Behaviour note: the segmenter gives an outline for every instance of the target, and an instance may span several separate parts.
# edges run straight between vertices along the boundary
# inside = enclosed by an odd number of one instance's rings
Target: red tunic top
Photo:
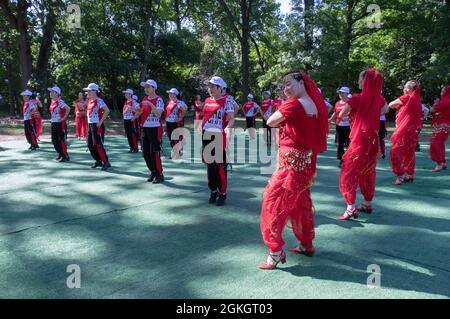
[[[316,153],[318,151],[316,148],[320,143],[318,134],[317,134],[319,123],[317,116],[308,115],[305,111],[303,106],[297,98],[290,98],[282,104],[282,105],[278,110],[283,116],[285,118],[284,125],[281,126],[279,135],[280,137],[280,147],[291,147],[297,149],[302,149],[311,150]]]

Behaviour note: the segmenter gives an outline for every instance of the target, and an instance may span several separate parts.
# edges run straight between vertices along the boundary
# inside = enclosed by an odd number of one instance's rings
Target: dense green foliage
[[[219,74],[230,84],[233,94],[242,100],[245,92],[242,65],[247,62],[249,90],[259,97],[264,89],[272,89],[285,71],[292,69],[309,71],[327,97],[334,99],[337,87],[348,83],[355,91],[357,75],[365,67],[376,67],[386,75],[384,93],[389,100],[400,94],[402,84],[409,79],[418,79],[422,82],[424,100],[430,104],[436,98],[441,85],[450,82],[450,0],[291,0],[292,12],[286,16],[281,15],[278,2],[274,0],[207,0],[158,0],[76,1],[81,10],[80,28],[71,28],[68,22],[67,1],[12,1],[0,0],[0,92],[4,101],[1,112],[15,112],[9,105],[20,103],[19,94],[27,81],[32,89],[45,95],[45,88],[56,83],[63,89],[63,98],[73,102],[79,90],[90,82],[98,82],[103,89],[105,100],[117,109],[121,103],[121,90],[130,86],[143,96],[138,82],[145,78],[154,78],[160,85],[160,94],[170,87],[179,87],[185,100],[190,100],[197,91],[205,95],[202,81],[213,74]],[[29,54],[32,66],[31,80],[27,79],[20,56],[20,34],[25,34],[30,46]],[[13,23],[22,11],[27,28],[23,30]],[[382,12],[372,14],[367,8],[375,2]],[[244,61],[242,52],[248,42],[248,62]],[[368,27],[378,20],[381,24],[380,28]],[[244,32],[248,24],[248,34]]]

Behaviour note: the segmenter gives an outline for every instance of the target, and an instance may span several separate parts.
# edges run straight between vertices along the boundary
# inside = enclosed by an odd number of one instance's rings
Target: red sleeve
[[[362,94],[356,93],[346,102],[351,106],[352,109],[357,109],[360,103],[361,95]]]
[[[404,107],[408,102],[410,98],[410,95],[404,95],[400,97],[399,96],[399,100],[403,103],[402,104]]]
[[[278,108],[278,110],[283,116],[286,120],[289,119],[291,119],[299,114],[299,104],[300,104],[297,100],[293,99],[291,99],[282,104],[282,106]]]

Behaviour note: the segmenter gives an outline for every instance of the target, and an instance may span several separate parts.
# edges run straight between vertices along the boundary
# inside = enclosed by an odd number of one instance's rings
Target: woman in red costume
[[[420,87],[418,81],[408,81],[405,85],[403,92],[405,94],[389,104],[390,108],[397,109],[396,122],[396,128],[391,138],[391,142],[390,161],[392,170],[398,178],[391,184],[396,185],[400,185],[407,182],[414,182],[414,176],[415,166],[416,160],[415,151],[418,141],[418,134],[417,129],[421,127],[422,107],[420,95]]]
[[[75,110],[76,118],[75,122],[76,126],[76,136],[77,134],[78,139],[85,138],[87,135],[88,129],[87,108],[87,100],[85,97],[83,92],[79,92],[78,98],[75,102]]]
[[[316,172],[316,159],[318,154],[326,150],[326,141],[328,132],[327,109],[322,96],[314,82],[305,73],[291,72],[284,76],[284,91],[288,98],[268,120],[267,124],[272,127],[280,127],[279,137],[280,141],[278,168],[272,176],[263,193],[262,209],[260,225],[264,242],[270,251],[267,261],[259,265],[260,269],[274,269],[280,261],[284,263],[286,259],[286,255],[283,250],[284,242],[281,234],[289,218],[291,222],[293,231],[300,244],[289,251],[310,256],[314,254],[313,242],[314,237],[314,211],[310,191]]]
[[[432,123],[434,128],[430,141],[430,158],[438,164],[433,170],[433,172],[438,172],[447,168],[445,156],[445,144],[450,134],[450,84],[449,86],[444,87],[441,93],[441,99],[431,108],[431,112],[433,115]]]
[[[373,199],[375,191],[376,167],[377,157],[381,154],[378,134],[380,122],[380,114],[384,114],[389,110],[385,100],[381,94],[383,81],[381,73],[374,69],[369,69],[360,73],[359,80],[359,86],[362,92],[354,94],[347,102],[343,109],[339,114],[337,122],[340,122],[343,117],[349,113],[351,124],[350,145],[343,157],[343,161],[340,178],[340,190],[347,204],[347,208],[343,215],[338,218],[341,220],[347,220],[351,218],[358,218],[360,210],[371,214],[373,210],[371,203]],[[356,207],[356,192],[358,185],[365,200],[360,209]]]

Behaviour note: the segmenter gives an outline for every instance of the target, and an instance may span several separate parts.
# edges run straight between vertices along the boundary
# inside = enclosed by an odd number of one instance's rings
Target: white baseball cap
[[[157,85],[156,81],[149,79],[151,80],[144,81],[146,82],[142,82],[139,84],[143,87],[146,87],[144,86],[148,85],[156,89],[157,89]]]
[[[347,87],[341,87],[338,91],[338,93],[345,93],[350,94],[350,89]]]
[[[99,89],[99,86],[95,83],[91,83],[86,87],[88,88],[84,88],[83,91],[97,91],[98,93]]]
[[[61,89],[59,87],[55,86],[51,88],[48,88],[49,93],[50,92],[54,92],[58,94],[59,95],[61,95]]]
[[[247,97],[253,100],[254,96],[251,94],[250,93]]]
[[[179,91],[175,88],[171,88],[170,90],[166,91],[166,93],[170,93],[174,94],[178,96],[179,95]]]
[[[226,89],[227,85],[223,79],[221,77],[217,76],[214,76],[206,83],[210,83],[219,86]]]
[[[271,96],[271,92],[269,91],[265,91],[264,90],[263,95]]]
[[[122,93],[127,94],[133,95],[134,93],[132,89],[127,89],[123,91],[122,92]]]
[[[32,96],[33,95],[31,91],[30,90],[26,90],[24,91],[19,95],[24,96]]]
[[[138,96],[137,95],[133,95],[132,98],[132,99],[137,101],[138,100]]]

